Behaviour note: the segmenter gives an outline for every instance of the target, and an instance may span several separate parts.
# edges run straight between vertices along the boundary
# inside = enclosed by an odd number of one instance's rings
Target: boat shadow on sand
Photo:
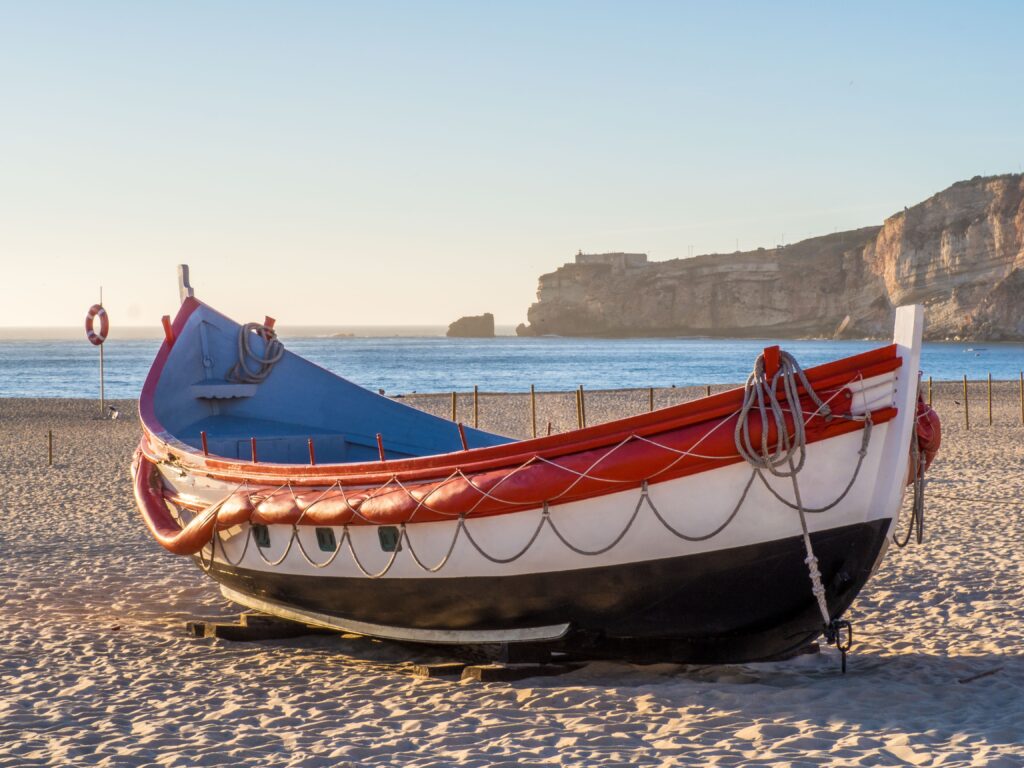
[[[541,676],[497,684],[512,689],[529,688],[558,708],[590,707],[597,698],[644,699],[644,708],[665,713],[698,705],[719,709],[748,720],[805,721],[826,730],[855,727],[871,730],[926,733],[934,743],[971,736],[992,744],[1018,744],[1024,741],[1024,727],[1014,715],[1024,680],[1024,654],[987,654],[951,657],[918,650],[889,655],[869,646],[853,651],[846,676],[840,672],[838,651],[824,646],[820,653],[803,654],[783,661],[737,664],[696,665],[659,662],[639,663],[617,660],[588,660],[557,676]],[[309,651],[359,674],[410,678],[415,665],[462,661],[479,664],[494,660],[495,649],[458,648],[448,653],[433,647],[353,636],[317,635],[259,643],[259,647]],[[460,685],[456,678],[420,680],[415,684]]]

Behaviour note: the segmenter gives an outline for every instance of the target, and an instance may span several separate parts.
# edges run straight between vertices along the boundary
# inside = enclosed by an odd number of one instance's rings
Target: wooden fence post
[[[649,391],[649,411],[653,413],[654,407],[654,388],[650,386]]]
[[[969,431],[969,415],[968,392],[967,374],[963,375],[963,389],[964,407],[965,425],[965,429]]]
[[[53,467],[53,434],[52,430],[48,430],[48,466]]]
[[[577,393],[577,405],[578,425],[580,429],[584,428],[586,425],[586,420],[584,394],[584,389],[582,384],[578,386]]]
[[[933,400],[932,395],[933,385],[932,376],[929,376],[928,383],[928,404],[931,408]]]
[[[473,398],[474,420],[473,424],[474,428],[478,428],[479,424],[479,398],[478,385],[474,385]]]
[[[993,423],[992,385],[992,377],[991,373],[988,373],[987,382],[988,406],[988,421],[990,427]]]
[[[535,387],[532,383],[530,386],[531,422],[532,428],[532,435],[535,439],[537,436],[536,405],[536,398]]]
[[[457,395],[455,391],[451,391],[451,419],[453,422],[457,421]]]

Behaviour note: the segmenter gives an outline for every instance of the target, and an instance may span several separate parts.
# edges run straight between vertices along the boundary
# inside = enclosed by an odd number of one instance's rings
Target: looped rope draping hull
[[[140,455],[136,481],[137,499],[158,542],[178,554],[193,554],[211,541],[218,531],[245,522],[293,527],[285,554],[272,561],[260,554],[269,566],[282,561],[296,540],[301,554],[306,554],[297,532],[298,525],[345,526],[345,531],[331,561],[343,545],[353,548],[346,529],[349,524],[400,524],[413,521],[421,511],[460,521],[455,536],[463,533],[486,560],[500,562],[478,545],[465,523],[471,517],[547,507],[556,500],[570,500],[584,488],[592,499],[594,491],[615,492],[639,486],[641,494],[629,523],[616,537],[609,533],[610,545],[587,551],[569,542],[549,515],[544,515],[524,552],[546,524],[570,551],[589,556],[608,551],[624,537],[643,506],[648,506],[662,526],[676,538],[692,542],[705,541],[719,534],[735,519],[761,469],[754,466],[733,507],[711,531],[688,533],[674,528],[654,504],[648,492],[649,477],[661,475],[684,461],[696,461],[700,471],[710,459],[712,468],[741,461],[731,437],[738,412],[724,419],[664,441],[634,436],[602,452],[576,455],[580,468],[574,468],[570,457],[562,463],[529,460],[524,466],[469,477],[459,472],[441,483],[408,487],[396,479],[379,489],[346,489],[339,484],[317,491],[297,490],[288,484],[275,489],[250,487],[246,482],[211,507],[196,510],[197,516],[181,530],[168,512],[159,475],[151,461]],[[848,414],[850,402],[849,389],[843,388],[830,392],[831,409],[843,416],[829,425],[828,433],[842,434],[864,423]],[[797,414],[786,412],[782,421],[787,436],[794,420],[802,425],[801,435],[825,439],[830,436],[819,429],[825,422],[814,414],[822,408],[809,401],[816,411],[805,413],[799,399]],[[844,497],[857,479],[871,433],[865,430],[860,457],[840,497]],[[405,518],[381,520],[379,511],[392,509],[400,498],[405,500]],[[646,452],[647,459],[637,464],[616,461],[631,447]],[[749,415],[752,440],[760,440],[760,424],[755,416]],[[709,436],[718,434],[721,439],[714,455],[710,455]],[[458,485],[462,490],[445,494],[436,492],[445,485]],[[546,472],[544,483],[533,479],[538,472]],[[444,563],[424,568],[434,573]],[[391,497],[382,508],[378,503],[385,496]],[[305,556],[315,568],[324,565]],[[837,498],[822,511],[839,503]],[[623,469],[636,473],[632,479]]]

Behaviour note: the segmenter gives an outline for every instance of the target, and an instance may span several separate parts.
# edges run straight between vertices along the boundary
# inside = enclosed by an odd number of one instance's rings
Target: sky
[[[653,261],[764,246],[876,223],[963,178],[1024,170],[1024,71],[1020,63],[1021,3],[456,2],[0,2],[0,300],[4,326],[79,326],[102,285],[112,327],[150,325],[177,308],[176,264],[189,262],[197,296],[241,321],[272,315],[286,325],[445,324],[462,315],[493,312],[499,325],[523,322],[541,276],[583,252],[646,251]]]

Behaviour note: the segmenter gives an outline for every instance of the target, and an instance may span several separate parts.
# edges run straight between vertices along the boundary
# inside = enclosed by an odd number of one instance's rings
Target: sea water
[[[474,385],[491,392],[523,392],[532,384],[544,391],[572,390],[581,384],[588,389],[654,387],[736,383],[744,380],[764,346],[779,343],[807,367],[878,347],[884,342],[862,341],[685,339],[681,338],[635,339],[523,338],[509,336],[486,339],[450,339],[440,335],[345,337],[282,335],[286,348],[362,386],[391,393],[470,391]],[[0,397],[98,397],[98,350],[83,337],[79,340],[0,340]],[[923,348],[922,373],[937,380],[972,379],[1016,380],[1024,366],[1024,344],[968,343],[928,343]],[[156,339],[124,340],[109,338],[105,346],[105,392],[108,399],[136,398],[161,341]]]

